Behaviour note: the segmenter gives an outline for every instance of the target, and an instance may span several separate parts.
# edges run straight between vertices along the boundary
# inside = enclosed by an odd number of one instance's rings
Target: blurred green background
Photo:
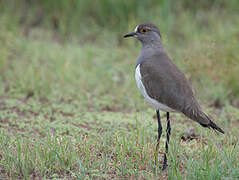
[[[106,91],[114,94],[117,99],[131,96],[130,87],[134,86],[133,73],[134,66],[140,46],[138,42],[123,40],[122,35],[133,30],[136,25],[143,22],[152,22],[158,25],[163,35],[164,45],[173,60],[188,76],[200,97],[221,103],[228,101],[238,105],[239,90],[238,75],[239,70],[238,41],[239,17],[238,13],[239,2],[235,0],[229,0],[193,1],[189,0],[177,1],[155,1],[133,0],[129,1],[123,0],[98,0],[94,1],[78,0],[57,0],[45,1],[23,0],[19,1],[9,0],[0,0],[0,38],[1,42],[0,49],[1,53],[0,72],[1,76],[0,83],[0,94],[17,93],[25,94],[33,92],[36,96],[45,97],[57,93],[70,95],[65,91],[70,91],[77,96],[86,96],[94,90],[94,96],[99,96]],[[96,90],[101,88],[102,81],[104,85],[102,90]]]
[[[87,178],[96,179],[129,178],[136,179],[140,177],[150,179],[161,177],[171,179],[202,179],[239,178],[238,155],[238,139],[239,103],[239,0],[233,0],[126,0],[0,0],[0,171],[6,178],[19,179],[36,177],[45,178],[52,178],[56,177],[82,179]],[[160,28],[164,46],[171,58],[187,76],[204,110],[214,117],[216,123],[226,131],[226,136],[218,136],[177,114],[172,114],[172,141],[170,145],[169,161],[170,167],[166,176],[158,169],[154,167],[154,146],[157,133],[157,128],[154,113],[144,101],[137,88],[134,77],[134,67],[141,47],[140,43],[132,39],[123,39],[123,35],[134,30],[135,26],[143,22],[152,22]],[[195,126],[197,139],[189,142],[181,142],[181,135],[186,127]],[[205,170],[207,166],[211,167]]]

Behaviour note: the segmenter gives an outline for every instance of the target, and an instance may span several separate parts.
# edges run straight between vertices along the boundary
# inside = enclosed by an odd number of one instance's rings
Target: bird
[[[193,92],[190,84],[183,72],[179,70],[179,69],[167,54],[163,46],[161,33],[158,27],[151,23],[143,23],[138,25],[137,25],[134,31],[125,35],[124,38],[133,37],[140,41],[142,45],[141,50],[136,63],[135,70],[135,76],[137,87],[146,100],[156,111],[156,115],[158,123],[158,133],[156,149],[156,153],[158,152],[162,130],[160,115],[160,111],[166,112],[167,121],[166,138],[165,150],[162,170],[167,169],[167,157],[169,142],[171,131],[170,119],[169,115],[173,112],[178,112],[184,114],[185,116],[198,123],[203,127],[209,128],[224,134],[224,131],[212,121],[208,115],[204,113]]]

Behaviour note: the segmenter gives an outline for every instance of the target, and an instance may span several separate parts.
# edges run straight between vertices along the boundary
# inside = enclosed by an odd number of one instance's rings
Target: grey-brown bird
[[[191,119],[197,122],[204,127],[211,128],[224,134],[224,131],[213,122],[202,110],[202,109],[194,95],[188,81],[185,76],[178,68],[168,56],[166,52],[163,47],[161,39],[161,34],[158,28],[154,24],[150,23],[144,23],[137,26],[133,32],[125,35],[125,38],[129,37],[133,37],[139,40],[142,44],[142,48],[136,63],[135,70],[135,78],[139,89],[142,94],[145,98],[156,110],[157,117],[158,121],[158,137],[157,141],[156,152],[158,152],[159,145],[160,139],[162,132],[162,127],[160,119],[160,115],[159,110],[167,112],[167,127],[166,152],[164,155],[163,171],[167,166],[167,160],[168,146],[171,129],[170,124],[169,116],[169,112],[180,112],[182,113]]]

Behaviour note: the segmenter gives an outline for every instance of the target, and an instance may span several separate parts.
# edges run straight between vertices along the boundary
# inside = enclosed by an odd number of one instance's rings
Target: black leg
[[[162,132],[162,127],[160,118],[160,114],[159,110],[156,110],[157,117],[158,123],[158,133],[157,144],[155,154],[155,164],[157,164],[158,159],[157,156],[158,158],[158,153],[160,141],[161,136]]]
[[[160,113],[158,109],[156,112],[157,113],[158,127],[158,132],[157,145],[157,149],[158,151],[161,136],[162,132],[162,127],[160,117]]]
[[[167,132],[166,147],[166,151],[164,155],[164,158],[163,169],[164,171],[167,167],[167,160],[168,146],[170,137],[171,129],[170,125],[169,112],[167,112],[167,127],[166,134]]]

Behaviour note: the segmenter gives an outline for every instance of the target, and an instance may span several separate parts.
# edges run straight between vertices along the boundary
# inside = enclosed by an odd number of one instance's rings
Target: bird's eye
[[[141,33],[145,33],[149,31],[148,29],[144,28],[140,30]]]

